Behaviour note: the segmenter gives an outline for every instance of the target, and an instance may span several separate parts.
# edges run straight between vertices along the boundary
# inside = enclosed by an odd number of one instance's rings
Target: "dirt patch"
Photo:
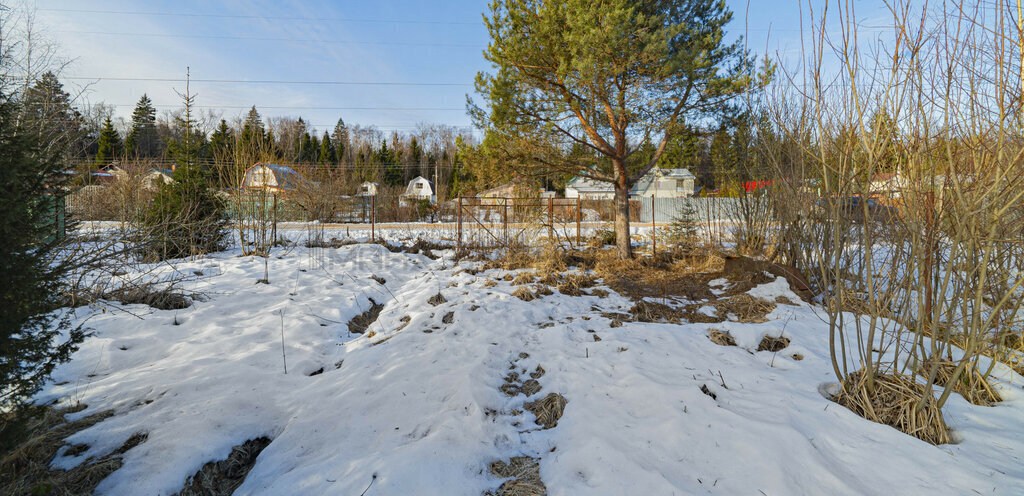
[[[557,393],[550,393],[543,398],[525,404],[524,408],[534,414],[536,417],[535,423],[545,429],[555,428],[564,411],[567,401],[563,396]]]
[[[453,322],[454,316],[454,311],[448,311],[442,318],[442,323],[446,324],[450,324]]]
[[[382,310],[384,305],[378,304],[370,297],[369,301],[371,305],[369,309],[351,319],[348,324],[348,329],[350,333],[360,334],[364,333],[377,319]]]
[[[371,278],[379,284],[383,285],[386,284],[386,280],[382,277],[377,276],[371,276]]]
[[[712,342],[721,346],[737,346],[734,337],[729,332],[716,329],[710,329],[708,333],[709,338]]]
[[[544,368],[542,366],[538,365],[533,372],[530,372],[530,377],[534,379],[538,379],[543,376],[546,372]]]
[[[540,477],[539,468],[539,460],[531,457],[522,456],[511,458],[508,462],[502,461],[497,461],[490,464],[489,469],[492,475],[503,479],[512,478],[500,486],[496,492],[487,492],[488,496],[546,496],[546,489]]]
[[[261,437],[256,439],[249,440],[242,444],[233,448],[231,454],[224,460],[206,463],[200,470],[186,481],[185,486],[176,496],[229,496],[240,486],[255,463],[258,456],[271,442],[269,438]]]
[[[830,399],[866,419],[893,427],[903,432],[936,445],[951,443],[949,431],[937,402],[925,389],[924,385],[918,383],[911,377],[893,374],[875,374],[872,389],[867,388],[868,374],[862,369],[850,374],[843,382],[840,392]],[[921,398],[925,398],[924,408],[917,408]]]
[[[761,323],[769,321],[765,316],[772,312],[776,307],[776,303],[744,293],[743,293],[724,299],[716,300],[710,303],[717,309],[719,316],[725,318],[731,314],[735,316],[738,322],[745,323]]]
[[[788,347],[790,343],[790,339],[782,336],[774,337],[765,335],[757,347],[757,351],[761,351],[778,352]]]
[[[396,328],[396,332],[399,331],[403,330],[404,328],[408,326],[411,320],[411,316],[408,315],[404,316],[400,319],[401,324],[400,326]]]
[[[759,274],[765,272],[777,277],[784,277],[789,284],[791,290],[807,303],[813,296],[809,283],[800,271],[791,266],[777,264],[742,256],[726,256],[723,273],[734,277],[738,274],[741,278],[745,274]]]
[[[433,306],[437,306],[444,303],[448,301],[439,291],[438,293],[428,299],[427,303]]]
[[[38,416],[27,421],[28,439],[0,459],[0,494],[15,496],[56,495],[79,495],[92,494],[95,487],[106,477],[122,466],[123,455],[129,450],[145,441],[147,436],[144,432],[134,434],[117,449],[100,457],[90,457],[71,470],[52,469],[49,464],[65,444],[64,439],[113,415],[113,411],[100,412],[73,422],[67,422],[63,415],[82,409],[63,409],[59,411],[45,406],[33,413]],[[82,454],[90,448],[86,445],[74,445],[65,450],[65,455]]]
[[[700,387],[701,392],[710,397],[714,400],[717,400],[717,395],[708,388],[706,384],[705,384]]]

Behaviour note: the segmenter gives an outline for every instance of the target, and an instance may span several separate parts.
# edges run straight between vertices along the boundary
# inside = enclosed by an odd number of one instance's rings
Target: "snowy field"
[[[235,445],[264,436],[271,439],[236,494],[306,495],[477,495],[496,490],[505,481],[489,472],[490,463],[524,455],[539,459],[540,477],[550,495],[905,495],[1024,494],[1024,379],[1005,368],[996,369],[1002,402],[993,407],[974,406],[954,395],[945,412],[958,444],[934,446],[856,415],[822,396],[835,381],[829,360],[828,329],[823,312],[800,301],[782,278],[749,291],[770,301],[782,295],[796,304],[778,304],[764,323],[670,324],[613,321],[601,314],[627,311],[635,303],[599,285],[580,297],[554,293],[529,302],[516,298],[503,270],[466,272],[480,263],[453,263],[451,249],[435,260],[416,254],[394,253],[379,245],[353,245],[335,249],[283,248],[268,260],[269,284],[256,284],[264,275],[264,259],[227,252],[200,259],[139,268],[154,278],[174,274],[187,278],[181,288],[198,296],[188,309],[161,311],[143,305],[80,307],[72,312],[96,332],[60,369],[37,399],[89,405],[72,419],[111,409],[117,414],[72,436],[67,443],[89,445],[75,457],[58,455],[52,464],[67,468],[116,449],[135,433],[146,432],[147,440],[125,453],[124,465],[96,488],[100,495],[173,495],[205,463],[226,458]],[[568,401],[556,426],[544,430],[523,406],[550,393],[559,393]],[[532,394],[501,391],[511,371],[524,379],[533,371],[541,390]],[[364,334],[349,333],[348,322],[377,303],[384,306]],[[755,351],[764,335],[788,337],[790,345],[779,352]],[[712,328],[732,334],[738,346],[719,346],[707,338]]]

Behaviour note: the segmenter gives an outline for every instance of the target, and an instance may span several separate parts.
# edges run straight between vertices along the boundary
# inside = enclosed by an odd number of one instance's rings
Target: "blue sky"
[[[480,18],[488,3],[484,0],[442,1],[385,0],[349,1],[184,0],[135,2],[123,0],[37,0],[38,20],[50,38],[60,43],[63,55],[75,60],[63,76],[146,78],[183,78],[188,66],[194,79],[427,83],[451,83],[437,86],[192,83],[198,106],[214,106],[229,122],[255,104],[264,117],[302,116],[321,131],[332,127],[340,116],[348,123],[374,125],[386,130],[411,131],[419,122],[469,126],[463,107],[475,73],[488,67],[481,53],[489,40]],[[728,0],[735,14],[729,35],[738,36],[747,30],[750,50],[793,61],[799,50],[801,1]],[[149,81],[97,81],[89,85],[84,97],[89,103],[117,104],[117,115],[128,116],[139,97],[146,92],[162,112],[181,106],[175,90],[183,91],[184,83]],[[858,15],[867,24],[885,17],[878,0],[857,1]],[[72,87],[86,81],[67,80]]]

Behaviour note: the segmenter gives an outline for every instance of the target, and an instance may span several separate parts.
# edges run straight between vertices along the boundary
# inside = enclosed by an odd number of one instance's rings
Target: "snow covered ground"
[[[272,439],[236,494],[305,495],[479,495],[503,484],[487,468],[492,462],[525,455],[539,459],[541,477],[551,495],[1024,494],[1024,378],[1000,368],[1002,402],[993,407],[974,406],[957,396],[949,402],[945,416],[960,443],[936,447],[860,417],[823,397],[820,390],[834,381],[829,360],[828,329],[821,312],[799,301],[782,278],[750,291],[769,300],[781,295],[798,304],[777,306],[766,323],[670,324],[627,322],[616,328],[602,313],[627,311],[634,303],[617,294],[572,296],[557,293],[527,302],[510,295],[517,287],[501,279],[507,271],[465,272],[448,251],[439,259],[390,251],[378,245],[353,245],[335,249],[287,248],[268,259],[269,284],[256,284],[264,276],[264,259],[222,253],[203,259],[162,265],[156,270],[188,275],[184,289],[204,296],[187,309],[162,311],[145,306],[77,308],[74,315],[96,331],[69,362],[58,369],[38,400],[88,404],[74,419],[112,408],[118,413],[67,440],[90,448],[77,456],[57,456],[54,465],[67,468],[115,449],[136,432],[148,432],[147,440],[126,453],[123,466],[96,488],[102,495],[166,495],[175,493],[204,463],[226,458],[232,447],[263,435]],[[568,401],[556,427],[541,430],[523,404],[550,393],[561,393]],[[499,390],[510,371],[525,377],[542,366],[539,394],[509,396]],[[365,334],[350,334],[347,323],[375,303],[384,307]],[[788,337],[791,345],[779,352],[755,351],[764,335]],[[706,337],[711,328],[731,333],[738,346],[719,346]],[[282,359],[282,331],[287,372]]]

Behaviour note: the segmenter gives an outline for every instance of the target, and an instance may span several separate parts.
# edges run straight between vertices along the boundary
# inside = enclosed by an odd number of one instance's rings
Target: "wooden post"
[[[509,246],[508,231],[508,199],[509,198],[505,197],[503,203],[504,207],[503,218],[503,233],[504,243],[506,247]]]
[[[576,243],[578,247],[581,246],[581,222],[582,218],[581,209],[581,202],[579,196],[576,199],[576,225],[577,229],[576,236]]]
[[[548,212],[549,234],[549,242],[553,242],[554,238],[553,212],[553,198],[549,197],[548,200]]]
[[[656,233],[655,210],[655,198],[652,194],[651,201],[651,219],[652,251],[652,256],[656,256],[657,243],[656,242]]]
[[[269,249],[276,245],[277,237],[277,229],[278,217],[277,219],[278,200],[275,192],[273,195],[273,218],[272,233],[270,245],[270,248],[267,249],[269,254]]]
[[[375,241],[375,195],[370,197],[371,199],[370,212],[371,234],[371,243]]]
[[[456,252],[457,254],[462,251],[462,215],[463,199],[459,195],[457,205],[457,247]]]

